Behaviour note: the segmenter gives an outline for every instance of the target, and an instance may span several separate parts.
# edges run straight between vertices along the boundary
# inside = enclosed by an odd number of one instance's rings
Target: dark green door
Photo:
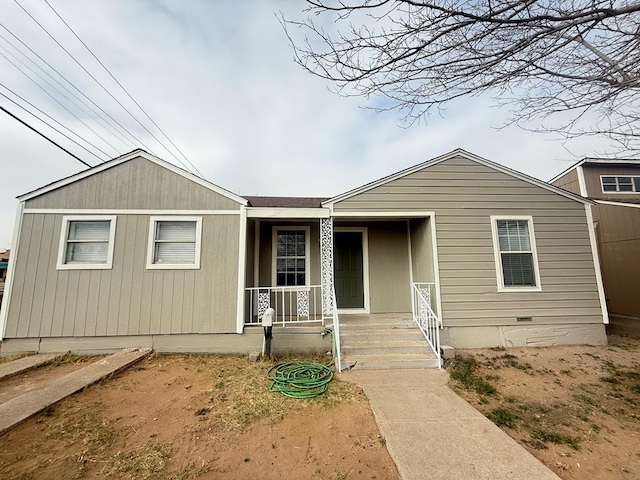
[[[342,309],[360,308],[364,308],[363,267],[363,253],[362,232],[335,232],[334,259],[336,296],[337,306]]]

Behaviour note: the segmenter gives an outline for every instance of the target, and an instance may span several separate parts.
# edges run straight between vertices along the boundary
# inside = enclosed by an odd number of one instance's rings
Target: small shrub
[[[498,426],[505,426],[509,428],[513,428],[517,419],[517,415],[508,410],[504,408],[496,408],[486,414],[486,416]]]
[[[480,376],[475,373],[479,365],[476,359],[470,356],[456,356],[450,366],[450,375],[452,379],[458,381],[467,389],[474,391],[480,395],[485,395],[492,396],[497,394],[496,388]]]
[[[543,442],[550,442],[556,444],[564,444],[569,446],[575,450],[580,450],[579,442],[576,438],[565,435],[555,432],[547,430],[541,429],[536,429],[532,431],[532,437]]]

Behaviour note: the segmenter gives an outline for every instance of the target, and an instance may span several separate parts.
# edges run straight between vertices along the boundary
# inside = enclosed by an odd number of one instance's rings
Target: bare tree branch
[[[337,94],[362,96],[374,102],[369,106],[375,110],[399,110],[408,124],[426,119],[432,108],[440,109],[453,99],[490,92],[498,105],[508,105],[513,113],[510,123],[532,128],[524,124],[540,122],[533,130],[562,132],[567,138],[584,135],[605,135],[631,150],[640,151],[640,0],[307,0],[306,18],[300,20],[280,19],[293,48],[296,62],[309,72],[332,82]],[[554,116],[562,117],[556,126],[549,125]]]

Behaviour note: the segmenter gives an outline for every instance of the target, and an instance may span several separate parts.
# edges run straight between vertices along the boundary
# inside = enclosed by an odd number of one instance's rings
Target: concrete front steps
[[[410,315],[394,314],[350,315],[342,314],[340,318],[340,337],[343,369],[390,369],[413,368],[438,368],[438,359],[431,349],[424,336],[413,321]]]

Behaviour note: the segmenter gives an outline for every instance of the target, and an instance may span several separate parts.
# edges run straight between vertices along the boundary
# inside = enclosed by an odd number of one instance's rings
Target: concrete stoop
[[[438,360],[421,332],[410,317],[394,315],[345,315],[340,317],[340,334],[343,369],[375,369],[438,368]]]

